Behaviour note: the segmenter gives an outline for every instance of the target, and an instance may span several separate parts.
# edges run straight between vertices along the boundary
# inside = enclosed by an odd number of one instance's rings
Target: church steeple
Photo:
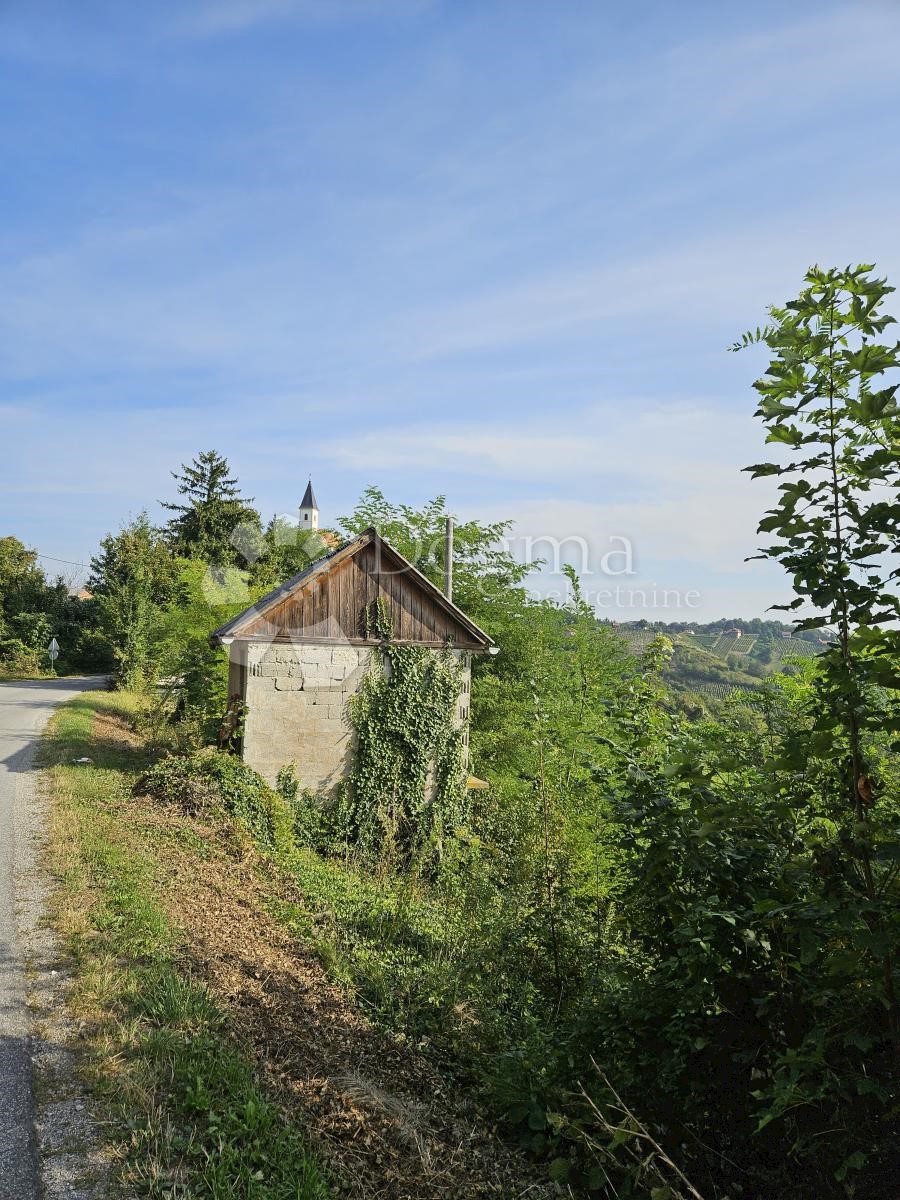
[[[301,530],[318,530],[319,510],[310,479],[300,504],[299,515],[299,525]]]

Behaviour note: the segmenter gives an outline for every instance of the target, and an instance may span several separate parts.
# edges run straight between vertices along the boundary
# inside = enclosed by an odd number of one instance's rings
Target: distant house
[[[392,626],[392,641],[441,649],[449,646],[463,669],[463,686],[456,714],[461,724],[468,725],[472,654],[492,651],[493,641],[442,592],[371,528],[313,564],[211,634],[212,643],[229,647],[229,693],[247,705],[242,740],[242,758],[273,784],[281,767],[293,764],[302,787],[322,791],[333,787],[349,768],[354,736],[348,717],[348,702],[359,688],[380,648],[380,635],[371,627],[376,610]],[[318,513],[310,511],[306,527],[317,528]]]
[[[726,630],[725,633],[730,636],[734,636],[736,638],[742,638],[742,630],[738,628],[731,628],[733,629]]]
[[[793,634],[789,631],[782,631],[780,636],[784,639],[791,639]]]

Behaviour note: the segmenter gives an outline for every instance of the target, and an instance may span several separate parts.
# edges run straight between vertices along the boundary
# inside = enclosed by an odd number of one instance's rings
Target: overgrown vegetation
[[[798,464],[756,468],[757,473],[794,470],[800,478],[762,528],[783,534],[771,553],[785,558],[798,583],[798,603],[821,608],[798,631],[835,630],[838,641],[767,681],[759,676],[711,719],[700,711],[687,722],[663,682],[676,647],[657,636],[639,657],[623,657],[614,630],[601,628],[575,592],[568,610],[528,602],[496,560],[483,566],[489,585],[479,589],[477,557],[468,582],[468,609],[504,647],[498,663],[481,663],[475,686],[473,742],[476,768],[491,780],[492,791],[457,837],[436,880],[384,866],[376,887],[338,861],[304,863],[298,878],[329,910],[334,961],[387,1020],[468,1070],[555,1177],[578,1190],[693,1195],[674,1173],[647,1176],[632,1156],[646,1135],[703,1195],[882,1196],[896,1185],[897,1060],[892,1044],[900,935],[896,647],[894,572],[884,555],[897,549],[897,412],[893,385],[874,386],[875,373],[896,367],[896,350],[877,345],[885,286],[862,271],[810,274],[808,287],[765,334],[776,358],[760,388],[771,440],[811,448]],[[408,523],[406,549],[426,546],[420,565],[438,571],[440,504]],[[370,492],[359,520],[377,521],[383,498]],[[382,503],[396,541],[407,513]],[[796,433],[797,407],[812,420]]]
[[[423,865],[443,853],[445,839],[463,826],[467,815],[462,762],[462,732],[455,716],[461,688],[461,671],[451,650],[436,655],[424,647],[394,644],[387,639],[379,649],[374,665],[351,703],[351,717],[357,738],[354,766],[341,791],[334,816],[334,835],[362,854],[399,865],[416,861]]]
[[[137,786],[142,792],[178,806],[192,815],[204,812],[225,816],[236,823],[254,846],[268,852],[284,855],[293,849],[294,817],[290,801],[269,787],[259,775],[236,758],[212,751],[188,757],[167,757],[154,764],[138,782]]]
[[[59,883],[53,908],[77,967],[72,1003],[87,1031],[90,1074],[106,1105],[123,1184],[148,1196],[248,1200],[323,1200],[330,1193],[320,1168],[300,1133],[261,1090],[245,1057],[227,1034],[222,1013],[205,985],[182,958],[178,930],[172,927],[160,903],[159,869],[151,848],[131,832],[118,813],[144,762],[144,755],[91,736],[95,713],[135,714],[135,699],[124,695],[87,694],[63,708],[55,718],[45,749],[53,796],[51,852]],[[225,767],[215,777],[228,795],[236,791]],[[92,765],[65,765],[89,753]]]
[[[148,685],[164,674],[169,690],[148,727],[154,746],[181,752],[152,766],[142,786],[187,811],[219,810],[295,882],[305,900],[272,902],[280,921],[316,944],[324,962],[397,1037],[412,1039],[489,1102],[505,1129],[575,1195],[883,1200],[899,1188],[900,1022],[897,997],[900,938],[900,651],[897,553],[900,548],[900,418],[896,398],[899,346],[885,342],[887,285],[864,268],[810,272],[798,299],[770,311],[770,324],[740,342],[770,349],[757,414],[782,457],[750,469],[780,481],[780,498],[759,528],[776,540],[761,553],[785,565],[796,587],[790,651],[778,625],[759,621],[752,654],[741,628],[642,630],[627,641],[584,602],[575,573],[567,605],[534,600],[523,587],[527,569],[497,544],[507,527],[470,521],[456,528],[456,599],[502,648],[473,666],[471,768],[491,784],[465,801],[453,714],[458,687],[453,659],[393,644],[378,612],[371,615],[383,656],[352,706],[358,743],[355,767],[337,803],[303,792],[287,768],[275,790],[226,754],[195,751],[209,736],[225,697],[222,663],[204,643],[211,627],[317,548],[303,544],[282,555],[274,527],[260,535],[244,570],[230,556],[241,500],[225,463],[210,524],[231,583],[213,607],[204,560],[174,557],[192,548],[136,526],[109,544],[97,576],[98,603],[124,679]],[[435,582],[443,572],[444,499],[414,511],[370,488],[341,526],[349,535],[373,524]]]

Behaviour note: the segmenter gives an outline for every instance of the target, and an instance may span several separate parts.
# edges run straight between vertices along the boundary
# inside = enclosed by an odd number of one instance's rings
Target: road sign
[[[55,637],[53,637],[47,649],[48,655],[52,664],[59,656],[59,646]]]

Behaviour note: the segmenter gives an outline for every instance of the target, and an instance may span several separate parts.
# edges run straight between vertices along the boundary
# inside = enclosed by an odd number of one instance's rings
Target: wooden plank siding
[[[439,646],[449,643],[458,648],[477,650],[485,647],[462,622],[454,617],[452,609],[428,594],[429,585],[383,542],[361,545],[352,555],[313,575],[251,617],[242,627],[238,636],[276,641],[335,641],[365,644],[366,612],[373,613],[374,603],[380,596],[392,621],[394,641]]]

